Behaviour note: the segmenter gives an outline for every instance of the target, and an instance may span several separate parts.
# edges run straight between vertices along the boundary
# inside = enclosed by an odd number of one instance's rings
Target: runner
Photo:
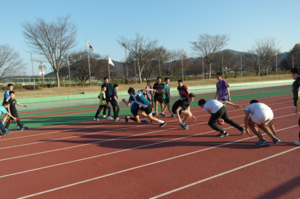
[[[196,119],[193,115],[190,109],[190,103],[195,100],[195,95],[192,93],[190,93],[188,98],[182,98],[175,102],[172,107],[172,112],[176,115],[177,115],[180,126],[181,127],[186,130],[188,129],[188,125],[187,127],[186,122],[189,118],[193,118],[195,122],[196,120]],[[184,117],[183,120],[181,119],[181,115],[185,116]]]
[[[269,146],[269,144],[267,140],[266,140],[255,126],[255,124],[267,134],[272,138],[273,142],[275,145],[281,142],[276,136],[275,128],[272,121],[274,116],[273,112],[270,107],[263,103],[258,103],[258,101],[256,100],[251,100],[250,105],[249,105],[244,109],[245,115],[244,124],[245,122],[245,128],[249,136],[250,134],[248,127],[253,131],[253,133],[257,135],[260,140],[256,143],[254,143],[254,145],[259,147],[264,146]],[[268,124],[271,129],[271,132],[270,130],[267,126]]]
[[[292,86],[293,94],[294,108],[294,112],[297,113],[298,111],[297,107],[299,106],[300,99],[299,94],[300,78],[299,72],[298,72],[297,68],[293,68],[291,71],[291,77],[296,81],[294,81]],[[300,131],[299,134],[299,143],[298,141],[294,142],[295,145],[300,146]],[[300,119],[299,117],[298,124],[300,127]]]
[[[245,128],[244,128],[232,120],[228,117],[228,113],[226,108],[223,103],[226,103],[231,105],[235,107],[236,108],[241,108],[241,106],[237,105],[227,101],[223,101],[211,100],[207,102],[203,99],[202,99],[198,101],[198,105],[202,107],[207,113],[211,114],[211,116],[209,120],[208,125],[213,129],[220,132],[220,134],[216,136],[219,137],[229,136],[228,132],[219,127],[216,123],[221,117],[224,121],[225,122],[236,128],[240,131],[241,131],[242,136],[245,132]]]

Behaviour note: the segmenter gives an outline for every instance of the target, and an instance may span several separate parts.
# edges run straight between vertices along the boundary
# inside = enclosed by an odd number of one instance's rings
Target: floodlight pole
[[[183,80],[182,80],[184,83],[184,78],[183,67],[183,59],[181,59],[182,65],[182,78]]]
[[[69,78],[70,88],[70,92],[72,96],[71,80],[70,68],[69,63],[69,57],[67,56],[68,67],[69,73]]]
[[[204,69],[203,56],[202,59],[202,63],[203,77],[203,85],[205,84],[204,81],[205,83],[204,77],[205,79]]]
[[[241,62],[241,83],[242,81],[242,53],[240,58]]]
[[[32,54],[31,55],[31,59],[32,67],[32,71],[34,83],[34,95],[36,96],[35,84],[34,71],[33,65]]]
[[[276,81],[278,77],[277,74],[277,52],[276,54]]]

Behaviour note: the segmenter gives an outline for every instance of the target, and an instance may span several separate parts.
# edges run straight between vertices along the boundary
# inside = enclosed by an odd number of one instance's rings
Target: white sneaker
[[[99,119],[98,118],[94,118],[94,121],[99,121]]]
[[[110,115],[109,117],[106,118],[109,119],[111,119],[109,120],[113,119]]]
[[[300,146],[300,141],[296,141],[298,142],[294,142],[295,145]]]

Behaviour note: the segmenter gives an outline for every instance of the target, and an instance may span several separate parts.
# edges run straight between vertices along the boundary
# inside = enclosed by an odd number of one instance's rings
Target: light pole
[[[123,45],[125,49],[125,62],[126,74],[126,78],[128,81],[128,74],[127,61],[127,55],[126,44],[124,43],[122,43],[122,47]]]

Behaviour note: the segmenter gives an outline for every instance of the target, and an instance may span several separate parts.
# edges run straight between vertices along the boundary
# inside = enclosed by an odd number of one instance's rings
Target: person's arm
[[[245,112],[245,116],[244,121],[245,129],[248,135],[252,137],[252,135],[251,135],[249,130],[248,127],[248,122],[250,114],[250,113],[247,109]]]
[[[230,91],[228,86],[227,89],[226,88],[228,95],[228,101],[231,102]]]
[[[130,107],[132,105],[124,99],[121,100],[125,103],[126,106]]]
[[[216,91],[215,98],[213,99],[217,99],[218,93],[219,93],[218,88]]]
[[[190,109],[190,107],[189,105],[187,109],[192,115],[192,117],[195,123],[196,119],[196,118],[192,113]]]
[[[239,109],[243,108],[241,106],[228,101],[219,101],[224,104],[228,104],[233,106],[238,109]]]
[[[179,106],[176,111],[176,114],[178,118],[179,123],[182,124],[182,121],[179,113],[181,109]]]
[[[8,115],[6,113],[2,121],[2,122],[4,126],[5,121],[6,122]]]
[[[187,86],[185,86],[187,94],[189,95],[190,93]]]
[[[118,106],[119,104],[119,102],[116,95],[114,95],[114,99],[117,103]]]
[[[16,103],[17,105],[22,106],[27,108],[29,106],[21,104],[17,102]]]
[[[299,85],[300,84],[298,81],[297,83],[297,78],[293,84],[293,94],[294,108],[294,112],[297,113],[297,108],[299,104],[299,95],[298,97]]]

